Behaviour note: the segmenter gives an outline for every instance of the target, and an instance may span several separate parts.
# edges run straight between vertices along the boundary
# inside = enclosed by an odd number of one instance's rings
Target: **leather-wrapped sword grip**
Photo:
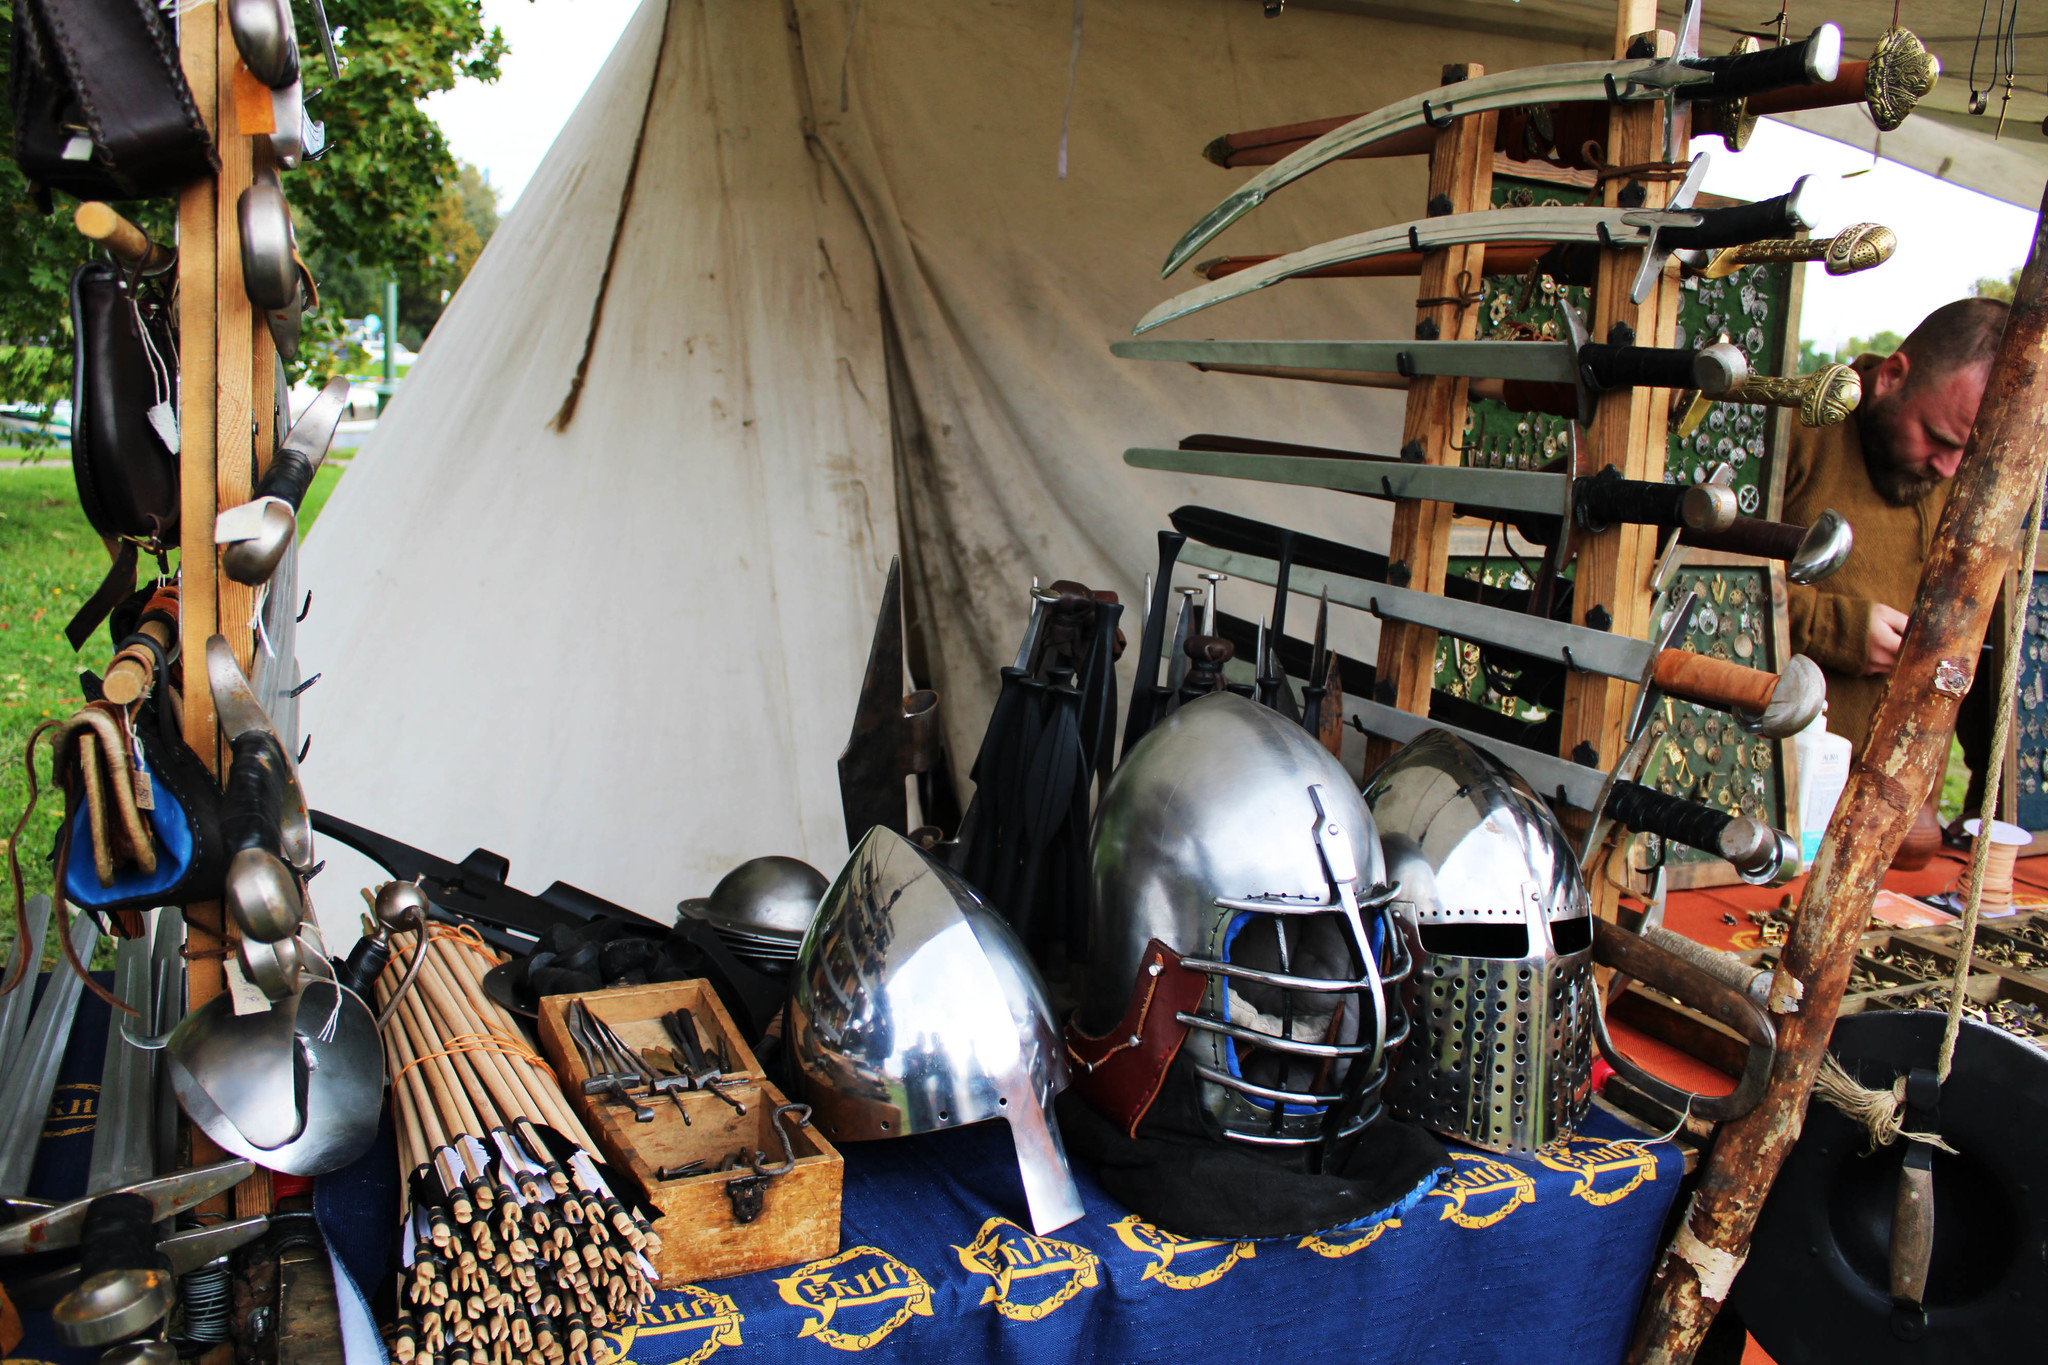
[[[1669,696],[1726,711],[1761,715],[1768,707],[1779,683],[1778,675],[1682,649],[1665,649],[1656,660],[1651,683]]]
[[[277,451],[261,479],[254,488],[253,497],[275,496],[288,503],[295,511],[300,508],[320,463],[287,446]]]
[[[222,797],[219,823],[229,853],[254,848],[283,859],[280,817],[287,768],[285,758],[274,736],[262,731],[248,731],[232,742],[232,764]]]
[[[1724,524],[1735,517],[1736,501],[1733,491],[1711,484],[1682,484],[1625,479],[1610,466],[1599,474],[1575,480],[1573,502],[1577,522],[1584,528],[1595,531],[1616,523],[1681,527]]]
[[[1684,65],[1714,73],[1709,83],[1683,86],[1684,97],[1694,103],[1737,99],[1783,88],[1834,81],[1840,71],[1840,31],[1832,25],[1823,25],[1801,42],[1789,43],[1751,53],[1686,59]]]
[[[1743,517],[1723,531],[1702,531],[1687,529],[1681,532],[1680,539],[1686,545],[1708,550],[1738,553],[1763,558],[1789,560],[1799,553],[1808,529],[1795,524]]]
[[[1722,833],[1733,820],[1731,816],[1707,806],[1670,795],[1633,781],[1617,781],[1611,790],[1603,813],[1624,827],[1658,836],[1720,857]]]
[[[1789,237],[1807,225],[1791,211],[1792,194],[1783,194],[1754,203],[1696,211],[1705,221],[1696,227],[1669,227],[1658,230],[1657,241],[1659,247],[1674,250],[1711,249],[1742,245],[1767,239]]]
[[[1578,358],[1581,375],[1588,386],[1596,390],[1642,387],[1682,389],[1703,387],[1695,378],[1696,352],[1688,349],[1609,345],[1595,342],[1581,346]]]
[[[80,1270],[82,1279],[107,1271],[170,1269],[169,1261],[159,1249],[153,1222],[155,1211],[150,1198],[133,1192],[117,1192],[97,1197],[86,1209],[80,1233]]]

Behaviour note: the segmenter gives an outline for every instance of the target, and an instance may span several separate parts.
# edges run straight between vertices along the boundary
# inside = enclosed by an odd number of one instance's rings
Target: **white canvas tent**
[[[1447,59],[1507,67],[1609,54],[1612,7],[1530,3],[1509,32],[1456,26],[1459,7],[1295,6],[1277,23],[1247,0],[1130,0],[1087,7],[1058,0],[932,4],[917,0],[648,0],[433,336],[307,544],[301,577],[315,595],[299,644],[304,671],[324,676],[303,702],[315,805],[454,858],[481,844],[511,857],[514,883],[535,889],[558,877],[658,917],[747,856],[787,852],[833,872],[846,852],[835,778],[889,556],[902,552],[918,679],[940,690],[956,768],[973,759],[1000,665],[1015,648],[1030,578],[1074,577],[1135,604],[1168,509],[1195,500],[1366,544],[1385,543],[1381,505],[1127,470],[1119,451],[1213,430],[1373,450],[1398,445],[1400,396],[1221,376],[1111,359],[1105,347],[1170,290],[1156,274],[1168,244],[1238,178],[1198,156],[1214,134],[1372,107],[1433,84]],[[1350,165],[1292,186],[1217,244],[1226,251],[1280,250],[1417,215],[1427,167],[1412,159]],[[1276,291],[1177,326],[1182,335],[1399,335],[1413,323],[1413,281],[1353,281]],[[1345,619],[1335,642],[1371,657],[1370,623]],[[351,902],[359,870],[342,866],[324,886]],[[1266,604],[1246,588],[1231,609],[1256,615]],[[573,418],[554,424],[581,370]]]

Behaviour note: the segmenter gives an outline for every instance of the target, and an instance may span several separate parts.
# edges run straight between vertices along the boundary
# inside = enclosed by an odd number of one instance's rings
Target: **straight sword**
[[[7,1075],[0,1083],[0,1155],[0,1198],[18,1198],[25,1194],[84,982],[76,973],[61,966],[53,972],[27,1030],[21,1051],[11,1058]],[[70,943],[78,962],[89,962],[101,930],[90,914],[79,914],[70,924]],[[27,975],[15,990],[24,992],[32,987],[33,978]]]
[[[1612,772],[1468,730],[1362,698],[1345,697],[1344,708],[1358,731],[1406,745],[1434,730],[1446,730],[1520,774],[1538,794],[1600,818],[1587,838],[1586,853],[1599,849],[1609,822],[1662,837],[1729,861],[1751,886],[1775,886],[1799,871],[1799,847],[1787,833],[1746,815],[1731,815],[1633,781],[1648,754],[1648,745],[1632,743]]]
[[[1429,499],[1470,507],[1534,514],[1549,524],[1522,519],[1514,524],[1530,540],[1551,545],[1561,560],[1571,527],[1595,533],[1616,522],[1677,527],[1685,543],[1785,560],[1790,581],[1803,585],[1823,579],[1841,566],[1854,544],[1851,526],[1835,512],[1825,512],[1810,528],[1740,517],[1734,490],[1714,483],[1687,485],[1625,479],[1611,469],[1589,476],[1425,464],[1310,447],[1288,450],[1267,442],[1257,451],[1216,448],[1212,442],[1231,438],[1193,437],[1203,445],[1177,449],[1131,448],[1123,458],[1133,467],[1329,489],[1388,499]]]
[[[1576,101],[1663,101],[1665,114],[1664,161],[1674,156],[1676,107],[1679,102],[1732,100],[1786,86],[1833,81],[1840,66],[1841,32],[1832,24],[1822,25],[1805,40],[1754,53],[1723,57],[1698,57],[1701,0],[1688,0],[1677,52],[1672,57],[1558,64],[1526,68],[1455,82],[1362,115],[1324,135],[1253,177],[1202,217],[1175,245],[1162,267],[1162,277],[1171,275],[1207,242],[1285,185],[1357,149],[1415,128],[1447,126],[1456,117],[1515,106]]]
[[[1186,362],[1208,367],[1247,366],[1397,374],[1405,381],[1423,375],[1523,381],[1570,388],[1577,399],[1577,421],[1590,426],[1598,394],[1618,388],[1654,387],[1697,390],[1712,398],[1735,398],[1752,377],[1742,351],[1722,341],[1697,349],[1591,342],[1575,310],[1567,305],[1560,310],[1567,324],[1569,339],[1536,341],[1492,340],[1135,340],[1111,342],[1111,353],[1122,358]],[[1740,401],[1771,401],[1743,393]]]
[[[1508,612],[1431,593],[1349,579],[1297,567],[1294,589],[1311,594],[1327,590],[1331,602],[1368,612],[1381,619],[1416,625],[1479,644],[1494,645],[1536,658],[1559,660],[1568,668],[1635,682],[1640,689],[1626,732],[1631,738],[1640,732],[1656,696],[1664,694],[1727,712],[1751,732],[1779,739],[1802,729],[1818,714],[1826,692],[1820,668],[1804,655],[1795,655],[1780,675],[1673,647],[1689,623],[1696,597],[1689,592],[1681,599],[1657,642],[1649,642],[1577,625]],[[1272,560],[1203,546],[1186,552],[1187,562],[1269,585],[1277,577]]]

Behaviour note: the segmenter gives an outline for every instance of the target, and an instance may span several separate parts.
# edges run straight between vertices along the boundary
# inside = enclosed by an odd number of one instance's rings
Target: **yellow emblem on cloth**
[[[1656,1156],[1641,1143],[1574,1137],[1539,1151],[1536,1158],[1549,1169],[1578,1175],[1571,1194],[1597,1206],[1611,1205],[1625,1198],[1643,1184],[1656,1178]],[[1600,1189],[1601,1177],[1622,1172],[1630,1173],[1620,1188]]]
[[[1534,1178],[1510,1164],[1482,1154],[1451,1153],[1455,1173],[1428,1194],[1448,1201],[1441,1217],[1469,1229],[1487,1228],[1500,1222],[1518,1208],[1537,1199]]]
[[[839,1350],[860,1351],[872,1347],[916,1315],[933,1316],[933,1291],[927,1281],[913,1268],[878,1248],[858,1245],[829,1258],[805,1265],[789,1276],[774,1281],[784,1302],[813,1311],[817,1316],[806,1321],[797,1335],[812,1338]],[[839,1312],[889,1303],[897,1304],[880,1323],[860,1332],[844,1331],[831,1326]],[[857,1318],[872,1319],[873,1314],[849,1314]]]
[[[707,1333],[692,1353],[681,1358],[675,1365],[699,1365],[722,1347],[743,1345],[740,1327],[744,1319],[731,1298],[693,1285],[683,1285],[675,1292],[677,1297],[641,1307],[633,1320],[596,1335],[592,1355],[598,1365],[628,1362],[635,1343],[642,1338],[701,1331]]]
[[[1157,1258],[1156,1262],[1145,1267],[1140,1279],[1154,1279],[1171,1289],[1186,1290],[1204,1287],[1215,1282],[1242,1260],[1255,1257],[1255,1245],[1252,1241],[1195,1240],[1183,1238],[1144,1222],[1136,1215],[1130,1215],[1112,1224],[1112,1228],[1129,1249]],[[1171,1268],[1177,1258],[1221,1247],[1230,1247],[1228,1253],[1219,1261],[1195,1274],[1174,1273]]]
[[[1310,1250],[1323,1257],[1333,1259],[1345,1257],[1372,1245],[1387,1231],[1401,1227],[1400,1218],[1390,1218],[1368,1228],[1323,1235],[1312,1235],[1302,1238],[1297,1248]]]
[[[94,1131],[100,1088],[99,1084],[76,1082],[59,1085],[54,1088],[41,1135],[45,1139],[61,1138]]]
[[[1030,1234],[1006,1218],[987,1219],[969,1246],[954,1248],[964,1269],[991,1277],[996,1283],[984,1291],[981,1304],[994,1303],[998,1312],[1014,1321],[1040,1321],[1074,1298],[1084,1288],[1096,1288],[1100,1282],[1100,1260],[1092,1251],[1076,1244]],[[1012,1296],[1019,1282],[1057,1275],[1065,1277],[1051,1293],[1028,1303]]]

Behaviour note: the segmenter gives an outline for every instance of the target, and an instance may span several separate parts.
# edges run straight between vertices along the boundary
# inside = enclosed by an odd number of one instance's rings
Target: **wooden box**
[[[750,1222],[738,1222],[727,1186],[753,1172],[744,1160],[732,1171],[719,1169],[734,1152],[761,1153],[764,1166],[782,1163],[782,1144],[771,1128],[773,1113],[786,1099],[767,1079],[711,987],[700,979],[542,999],[539,1023],[542,1046],[563,1081],[563,1088],[609,1162],[638,1182],[648,1202],[660,1210],[661,1251],[653,1258],[662,1288],[808,1262],[838,1251],[843,1158],[817,1128],[782,1127],[791,1136],[796,1168],[766,1184],[759,1214]],[[672,1098],[635,1091],[634,1100],[654,1109],[652,1122],[637,1123],[631,1110],[607,1096],[581,1093],[588,1072],[566,1026],[566,1009],[579,999],[631,1049],[672,1048],[659,1019],[671,1010],[689,1009],[706,1044],[723,1040],[738,1084],[726,1088],[747,1109],[743,1116],[713,1093],[681,1091]],[[703,1174],[663,1181],[657,1173],[701,1159],[709,1169]]]

